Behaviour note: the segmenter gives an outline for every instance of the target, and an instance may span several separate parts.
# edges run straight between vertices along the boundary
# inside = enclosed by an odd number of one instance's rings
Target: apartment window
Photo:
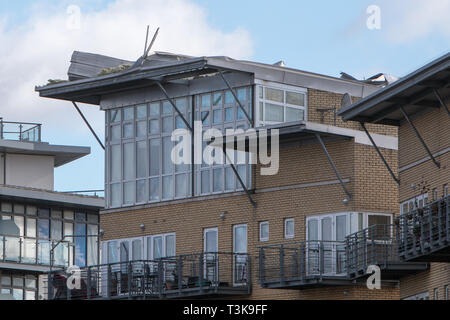
[[[273,84],[269,86],[258,86],[258,115],[259,125],[261,126],[286,122],[300,121],[307,120],[307,90],[303,88],[274,84]]]
[[[285,219],[284,224],[284,235],[286,239],[289,239],[294,238],[294,219],[292,218],[288,219]]]
[[[434,201],[438,200],[438,192],[437,188],[434,188],[433,191],[433,201]]]
[[[428,203],[428,193],[424,193],[426,194],[423,194],[403,202],[401,204],[400,208],[401,214],[404,214],[414,210],[418,208],[422,208],[424,206]]]
[[[222,164],[195,166],[196,189],[192,191],[192,166],[184,164],[174,165],[171,160],[171,152],[175,144],[171,139],[173,130],[187,127],[181,117],[177,114],[169,101],[165,100],[109,110],[107,118],[107,127],[109,134],[107,140],[107,206],[111,208],[187,198],[193,193],[199,195],[237,191],[242,189],[229,166]],[[174,99],[176,105],[191,126],[192,119],[198,121],[203,120],[204,131],[211,127],[223,132],[227,129],[245,128],[250,128],[250,123],[229,90],[210,93]],[[243,87],[236,90],[238,98],[249,115],[253,114],[253,96],[252,87]],[[242,180],[249,186],[251,175],[248,156],[244,154],[244,163],[238,167]],[[194,99],[194,115],[192,115],[192,105]]]
[[[450,292],[449,285],[446,285],[444,289],[445,291],[445,300],[450,300]]]
[[[4,295],[8,295],[12,296],[16,300],[36,300],[37,296],[37,281],[36,277],[32,275],[14,274],[3,273],[0,278],[0,294]]]
[[[433,291],[433,296],[434,300],[439,300],[439,289],[437,288],[436,287]]]
[[[446,183],[443,187],[443,193],[444,197],[448,196],[449,195],[448,192],[448,186]]]
[[[267,222],[261,222],[260,225],[260,241],[262,242],[269,241],[269,222],[265,221]]]

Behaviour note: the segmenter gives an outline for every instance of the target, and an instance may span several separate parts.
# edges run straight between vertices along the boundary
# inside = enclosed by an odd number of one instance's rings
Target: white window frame
[[[265,242],[269,241],[270,235],[270,228],[269,221],[263,221],[265,222],[260,222],[259,227],[259,241],[261,242]],[[265,225],[267,225],[268,231],[267,237],[263,237],[262,232],[262,227]]]
[[[423,292],[406,298],[402,300],[429,300],[429,295],[430,297],[428,290],[427,292]]]
[[[245,284],[236,282],[237,277],[236,270],[237,272],[237,267],[236,265],[237,263],[245,265],[248,270],[248,263],[247,258],[247,257],[241,256],[237,256],[233,258],[233,286],[238,287],[238,286],[242,286]],[[246,231],[246,252],[239,252],[239,253],[244,254],[248,254],[248,225],[246,224],[240,224],[238,225],[234,225],[233,228],[233,253],[237,253],[236,250],[236,229],[241,227],[245,227]],[[247,281],[251,281],[248,277],[248,271],[247,269],[246,272],[247,272],[245,276],[247,279]]]
[[[256,87],[254,108],[255,110],[256,127],[271,125],[275,124],[286,123],[286,107],[302,110],[304,111],[304,121],[308,121],[308,92],[307,88],[300,87],[277,83],[264,81],[260,80],[255,80]],[[276,105],[283,107],[284,115],[284,122],[268,121],[265,120],[265,102]],[[274,89],[279,90],[283,90],[284,94],[284,103],[282,103],[265,99],[265,95],[264,88]],[[305,105],[303,106],[294,105],[286,103],[286,91],[303,94],[305,97]],[[260,120],[260,102],[263,102],[263,120]],[[263,91],[263,99],[260,98],[259,89],[260,91],[262,87]]]
[[[207,244],[207,239],[206,234],[209,232],[216,232],[216,236],[217,250],[218,251],[219,244],[218,240],[218,228],[216,227],[212,227],[214,228],[210,228],[204,229],[204,245],[203,243],[204,248],[203,250],[206,254]]]
[[[295,238],[295,218],[288,218],[284,220],[284,238],[287,239],[291,239]],[[288,235],[287,232],[287,224],[288,222],[292,222],[293,224],[293,233],[292,235]]]
[[[404,214],[410,212],[409,208],[412,206],[413,210],[417,209],[416,204],[416,202],[422,201],[422,206],[427,204],[428,202],[429,197],[428,193],[425,193],[407,200],[402,202],[400,205],[400,214]],[[403,208],[405,204],[408,204],[408,211],[405,211]]]

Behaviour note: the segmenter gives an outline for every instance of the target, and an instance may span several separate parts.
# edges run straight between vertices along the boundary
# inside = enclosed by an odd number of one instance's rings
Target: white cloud
[[[395,43],[409,43],[431,35],[442,36],[444,41],[450,37],[450,25],[449,21],[450,7],[450,0],[406,0],[390,1],[384,0],[380,2],[382,22],[382,28],[388,40]]]
[[[0,107],[0,115],[7,120],[43,122],[44,128],[63,129],[68,133],[85,132],[86,129],[70,103],[40,98],[34,91],[35,85],[43,85],[50,79],[60,78],[65,79],[71,55],[74,50],[85,51],[109,55],[129,60],[135,60],[142,54],[145,40],[146,25],[150,24],[152,32],[159,26],[161,30],[154,49],[191,55],[226,55],[236,58],[249,58],[252,54],[252,42],[248,32],[238,27],[232,32],[224,32],[212,26],[208,21],[207,14],[204,9],[188,0],[118,0],[99,11],[84,11],[82,6],[81,25],[80,30],[70,30],[67,26],[68,15],[65,6],[54,7],[41,5],[33,10],[30,18],[24,24],[7,26],[7,17],[0,16],[0,89],[1,102]],[[96,106],[83,108],[97,131],[102,133],[104,116]]]

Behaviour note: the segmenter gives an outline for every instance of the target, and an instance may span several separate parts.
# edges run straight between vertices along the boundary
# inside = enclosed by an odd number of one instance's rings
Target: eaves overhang
[[[441,106],[437,93],[441,97],[444,103],[448,105],[450,101],[450,52],[420,68],[410,74],[386,87],[351,105],[339,111],[338,114],[346,121],[350,120],[364,122],[395,125],[399,125],[404,117],[401,108],[405,110],[408,115],[412,115],[438,108]]]

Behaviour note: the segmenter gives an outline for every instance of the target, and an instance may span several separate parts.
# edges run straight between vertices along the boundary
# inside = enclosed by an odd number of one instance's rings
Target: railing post
[[[48,300],[53,300],[53,294],[54,296],[53,287],[53,275],[54,274],[50,273],[48,274],[47,287]]]
[[[284,248],[282,244],[280,247],[279,254],[280,272],[280,280],[283,284],[285,275],[284,266]]]
[[[177,265],[178,283],[178,288],[179,294],[181,297],[182,291],[182,286],[183,268],[183,264],[181,256],[178,257]]]
[[[325,257],[324,256],[324,246],[322,240],[319,244],[319,272],[321,276],[324,272]]]
[[[259,261],[259,275],[260,279],[259,279],[261,284],[264,284],[265,280],[265,263],[264,248],[262,247],[260,248]]]
[[[372,247],[371,254],[371,259],[372,259],[370,263],[368,264],[372,264],[376,262],[375,259],[375,239],[374,234],[376,231],[377,227],[375,225],[373,228],[373,232],[371,234],[371,249]]]
[[[364,272],[367,268],[367,229],[363,234],[363,266],[362,265]]]
[[[300,247],[300,258],[299,256],[300,262],[300,279],[303,280],[305,275],[306,275],[306,259],[305,248],[304,244],[301,244]]]
[[[19,263],[22,263],[23,245],[23,240],[21,236],[19,239]]]
[[[112,274],[112,268],[110,264],[108,264],[107,269],[107,277],[106,290],[106,294],[108,301],[111,297],[111,292]]]
[[[252,272],[251,257],[248,255],[246,255],[247,265],[247,279],[248,294],[251,294],[252,284]]]
[[[164,269],[163,261],[160,259],[159,258],[158,265],[158,287],[159,297],[162,298],[163,292],[163,282],[164,274],[163,267]]]
[[[19,141],[22,141],[22,132],[23,126],[21,123],[19,126]]]
[[[133,276],[133,269],[132,264],[130,261],[128,264],[128,272],[127,276],[128,276],[127,282],[128,284],[128,294],[130,300],[132,297],[132,290]]]
[[[199,263],[199,288],[201,292],[203,291],[203,287],[204,265],[204,257],[203,253],[200,254]]]
[[[87,270],[87,299],[90,300],[91,298],[92,285],[91,282],[91,267],[88,267]]]

